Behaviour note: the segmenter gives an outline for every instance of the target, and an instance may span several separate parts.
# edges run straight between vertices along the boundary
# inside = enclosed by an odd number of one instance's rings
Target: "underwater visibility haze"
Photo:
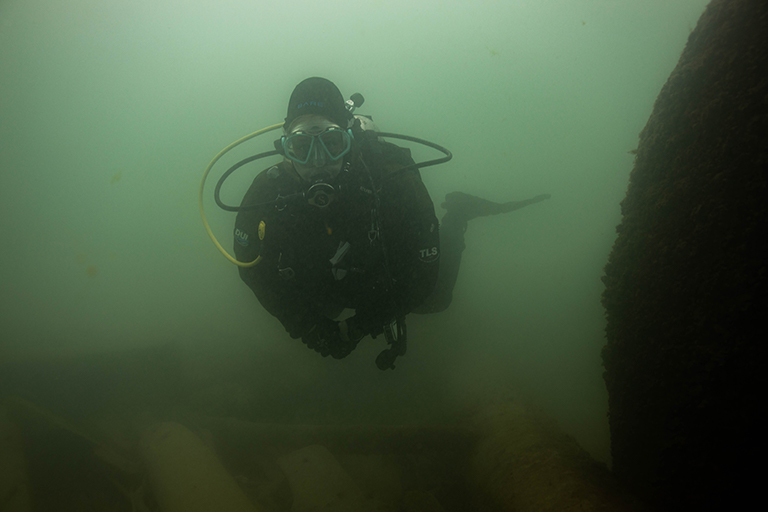
[[[213,381],[236,385],[254,417],[283,422],[334,422],[409,423],[448,418],[479,403],[520,395],[548,412],[598,460],[609,462],[607,399],[599,350],[605,343],[601,276],[614,240],[640,130],[707,2],[703,0],[399,1],[184,1],[0,0],[0,204],[2,223],[0,311],[0,359],[9,362],[173,344],[201,389]],[[394,371],[379,372],[373,360],[384,347],[382,338],[364,340],[346,360],[324,359],[290,336],[262,307],[204,233],[197,207],[197,191],[203,168],[217,152],[239,137],[283,120],[289,95],[298,82],[311,76],[327,77],[348,97],[358,91],[367,101],[356,113],[371,115],[381,130],[423,138],[451,149],[453,161],[421,172],[438,211],[445,194],[457,190],[496,201],[513,201],[551,193],[549,200],[512,213],[471,221],[453,304],[442,314],[408,317],[409,349]],[[205,196],[208,219],[221,244],[231,249],[234,215],[217,209],[212,199],[214,182],[228,166],[251,154],[272,149],[272,133],[240,146],[215,166]],[[252,179],[268,162],[243,167],[224,185],[224,202],[237,205]],[[411,146],[417,161],[440,156],[423,147]]]

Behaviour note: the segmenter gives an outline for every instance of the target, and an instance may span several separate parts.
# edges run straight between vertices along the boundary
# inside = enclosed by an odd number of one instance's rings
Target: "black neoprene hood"
[[[346,130],[349,120],[352,116],[346,108],[344,99],[341,93],[334,83],[324,78],[312,77],[304,80],[297,85],[290,98],[285,121],[286,129],[297,117],[309,114],[317,114],[326,117]]]

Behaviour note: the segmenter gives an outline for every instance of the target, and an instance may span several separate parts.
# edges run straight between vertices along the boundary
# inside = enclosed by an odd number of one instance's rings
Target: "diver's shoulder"
[[[393,143],[386,141],[381,141],[381,152],[383,157],[387,163],[396,163],[404,166],[412,164],[414,162],[411,156],[411,152],[409,148],[399,146]]]
[[[387,142],[381,142],[386,147],[382,153],[381,167],[384,174],[384,180],[394,186],[400,186],[414,182],[421,183],[421,175],[417,168],[413,168],[415,162],[412,157],[410,149]]]
[[[261,171],[253,180],[243,199],[243,205],[265,203],[273,201],[279,195],[285,195],[289,193],[296,187],[295,181],[289,174],[285,162],[271,166]]]
[[[258,173],[254,180],[254,183],[276,184],[288,177],[289,166],[287,162],[281,162],[264,169]]]
[[[296,180],[290,172],[290,166],[285,162],[280,162],[261,171],[254,179],[250,188],[274,190],[281,190],[295,188],[297,184]]]

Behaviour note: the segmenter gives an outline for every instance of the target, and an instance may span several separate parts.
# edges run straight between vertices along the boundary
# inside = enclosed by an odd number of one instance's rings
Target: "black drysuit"
[[[241,206],[268,203],[255,209],[239,211],[235,226],[235,253],[239,261],[251,261],[261,255],[261,262],[255,266],[240,269],[240,276],[253,291],[264,308],[279,320],[293,338],[303,337],[324,317],[333,317],[344,308],[354,309],[358,325],[368,334],[381,334],[384,325],[420,306],[436,285],[440,255],[438,224],[432,201],[417,170],[398,170],[413,163],[409,151],[389,143],[374,141],[364,153],[355,147],[338,178],[338,194],[328,206],[321,208],[310,204],[303,198],[277,199],[300,193],[303,188],[290,164],[285,162],[259,173],[244,197]]]

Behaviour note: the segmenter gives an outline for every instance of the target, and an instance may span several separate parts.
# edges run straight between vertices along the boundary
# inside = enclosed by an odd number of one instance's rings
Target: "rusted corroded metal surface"
[[[746,504],[761,485],[746,459],[758,449],[760,458],[765,452],[759,415],[766,348],[763,338],[767,291],[768,207],[768,3],[763,0],[713,0],[705,10],[678,63],[658,97],[648,123],[642,131],[615,244],[605,269],[603,302],[607,315],[607,344],[603,353],[609,398],[613,470],[638,493],[668,508],[734,509]]]
[[[180,385],[161,400],[144,403],[146,382],[162,383],[165,379],[146,371],[140,362],[157,354],[150,350],[146,353],[111,354],[82,361],[43,361],[38,368],[31,360],[24,368],[35,374],[54,367],[58,376],[74,375],[67,384],[76,390],[91,390],[90,382],[101,383],[94,404],[81,392],[69,400],[59,400],[62,378],[56,378],[56,387],[38,384],[34,394],[42,398],[41,403],[28,399],[5,397],[11,419],[21,432],[30,470],[32,497],[39,509],[75,510],[116,509],[142,512],[186,508],[187,484],[210,478],[210,485],[248,508],[237,488],[256,506],[270,512],[288,512],[292,509],[293,491],[280,460],[311,445],[320,445],[333,456],[335,470],[347,473],[365,498],[353,504],[376,503],[382,511],[431,512],[558,510],[595,510],[616,497],[609,473],[542,416],[515,402],[485,408],[478,402],[472,413],[457,414],[450,425],[300,424],[255,423],[240,417],[208,417],[211,408],[189,399],[195,391]],[[215,399],[241,393],[241,387],[225,385],[218,379],[207,380]],[[153,372],[176,375],[174,357],[168,357]],[[121,388],[120,401],[103,401],[103,390]],[[316,459],[330,465],[331,457]],[[122,386],[137,381],[145,386]],[[166,427],[152,430],[157,423]],[[113,371],[101,372],[105,365]],[[224,410],[240,411],[240,406]]]
[[[470,466],[469,478],[476,502],[473,509],[524,512],[602,511],[621,512],[645,510],[616,482],[605,466],[595,461],[569,436],[560,431],[555,422],[538,411],[518,402],[509,402],[487,408],[476,416],[476,422],[483,435],[474,452]]]
[[[204,512],[214,510],[225,510],[235,512],[259,512],[263,510],[248,497],[240,488],[232,475],[225,469],[212,449],[189,429],[177,423],[166,422],[147,429],[143,434],[139,446],[148,476],[160,510],[164,512]]]

